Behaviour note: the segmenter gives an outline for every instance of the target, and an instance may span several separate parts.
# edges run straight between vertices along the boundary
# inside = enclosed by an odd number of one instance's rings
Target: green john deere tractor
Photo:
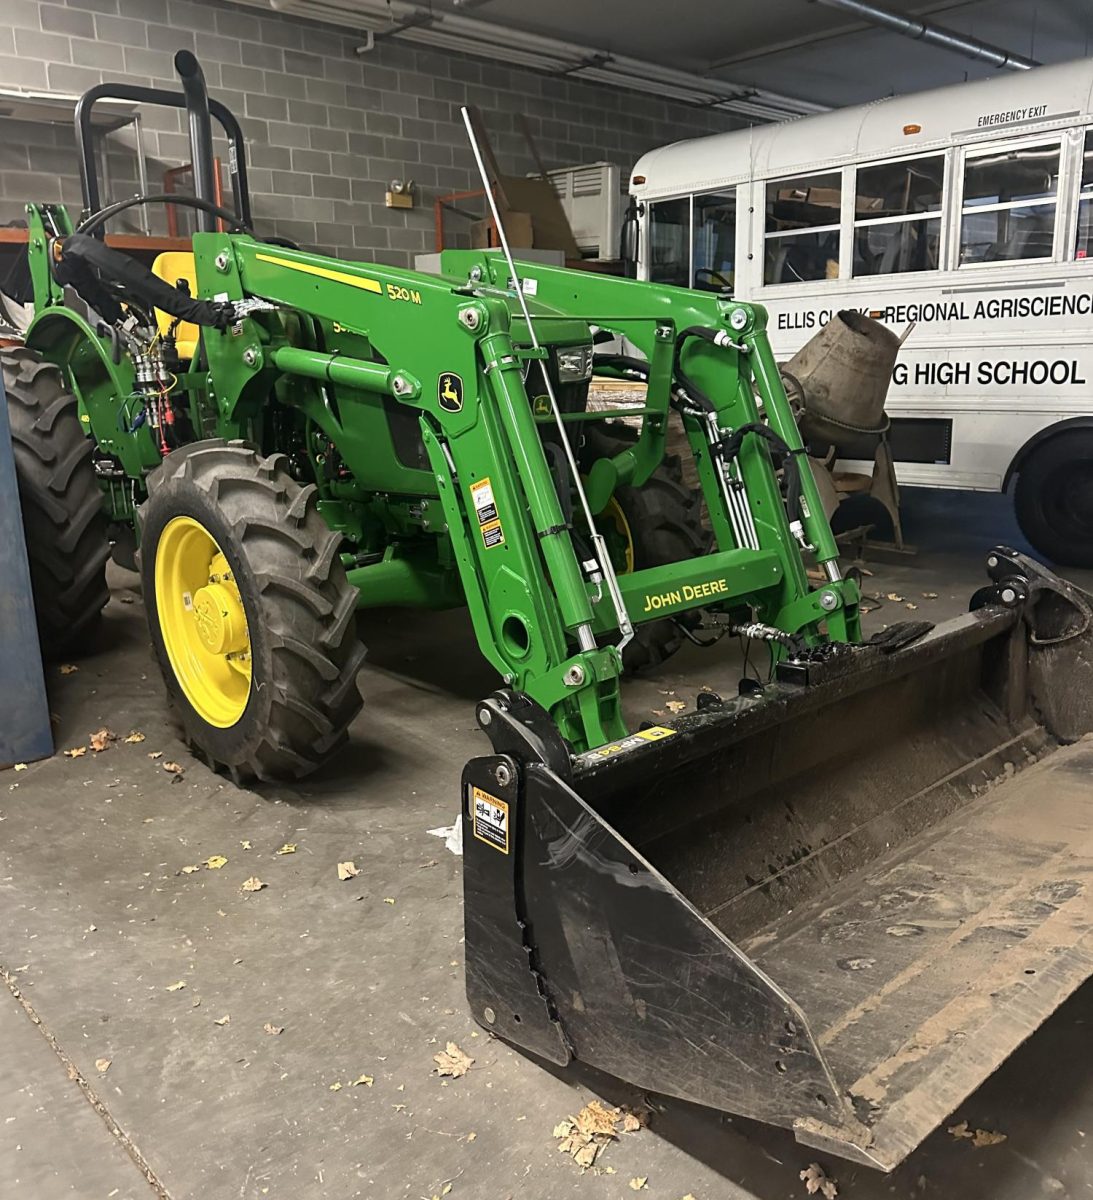
[[[503,685],[477,708],[493,751],[467,763],[462,782],[468,997],[476,1017],[499,1036],[563,1065],[577,1057],[639,1085],[792,1128],[801,1141],[890,1170],[1088,975],[1093,956],[1093,749],[1093,603],[1019,553],[997,547],[968,615],[938,627],[909,622],[862,641],[856,581],[845,577],[766,335],[764,309],[720,296],[525,263],[497,253],[446,252],[440,276],[325,258],[254,232],[241,130],[230,112],[207,96],[197,60],[179,52],[180,92],[102,84],[76,108],[86,207],[77,226],[62,207],[29,206],[26,346],[2,355],[43,647],[62,654],[86,637],[105,603],[104,557],[139,563],[153,646],[190,743],[235,779],[301,777],[339,748],[359,707],[357,608],[468,606],[478,643]],[[91,144],[91,109],[104,96],[187,110],[196,196],[142,196],[102,207]],[[619,707],[626,667],[655,666],[686,637],[707,643],[726,633],[764,643],[770,677],[728,700],[705,691],[694,714],[630,730]],[[161,256],[151,271],[105,244],[106,223],[131,206],[164,201],[198,210],[192,253]],[[636,433],[586,403],[592,374],[641,378],[648,386]],[[232,209],[213,202],[212,117],[230,140]],[[691,496],[665,449],[671,412],[680,418],[702,491]]]

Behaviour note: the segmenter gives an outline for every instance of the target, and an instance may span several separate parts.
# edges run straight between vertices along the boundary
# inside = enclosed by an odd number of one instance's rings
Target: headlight
[[[593,345],[558,348],[554,352],[558,382],[563,383],[583,382],[591,378],[593,362]]]

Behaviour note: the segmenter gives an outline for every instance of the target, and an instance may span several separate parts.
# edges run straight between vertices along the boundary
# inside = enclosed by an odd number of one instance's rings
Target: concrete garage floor
[[[958,1111],[957,1118],[1008,1135],[1003,1144],[978,1150],[940,1130],[891,1178],[799,1148],[788,1133],[654,1097],[651,1127],[612,1146],[599,1161],[615,1174],[583,1174],[555,1148],[551,1128],[593,1096],[639,1105],[642,1099],[614,1081],[583,1073],[557,1077],[478,1031],[466,1009],[462,989],[460,861],[425,831],[453,820],[461,764],[487,745],[473,725],[473,701],[493,687],[461,614],[369,613],[361,629],[372,650],[360,683],[367,700],[346,754],[304,785],[240,790],[191,759],[177,738],[147,643],[135,576],[116,573],[103,646],[70,674],[49,673],[59,749],[86,744],[91,730],[142,731],[146,740],[75,759],[61,757],[0,776],[0,960],[9,990],[0,990],[0,1193],[35,1200],[130,1198],[424,1197],[523,1198],[623,1198],[631,1177],[647,1176],[649,1197],[727,1200],[804,1196],[797,1172],[818,1157],[846,1196],[1006,1200],[1093,1192],[1093,1074],[1089,1072],[1093,987],[1087,984]],[[906,496],[908,536],[923,549],[913,564],[876,567],[869,591],[899,593],[931,619],[956,614],[981,580],[982,553],[996,540],[1020,544],[1005,499],[912,492]],[[687,651],[658,679],[632,685],[627,695],[635,719],[663,705],[662,688],[692,701],[698,685],[733,690],[736,668],[727,653]],[[476,1059],[467,1077],[445,1082],[432,1073],[432,1056],[451,1038]],[[907,613],[889,601],[867,618],[872,628]],[[221,870],[180,871],[215,854],[228,858]],[[354,860],[361,875],[339,883],[335,864]],[[267,886],[253,895],[239,889],[253,875]],[[172,759],[186,768],[177,782],[162,767]]]

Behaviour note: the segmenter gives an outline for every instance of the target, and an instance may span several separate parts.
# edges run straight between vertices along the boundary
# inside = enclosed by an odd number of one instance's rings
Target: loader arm
[[[340,449],[362,494],[393,488],[365,446],[354,447],[354,425],[379,402],[393,402],[416,413],[429,471],[403,471],[392,490],[437,497],[479,644],[504,680],[547,710],[568,742],[578,751],[613,742],[627,734],[619,712],[620,626],[606,585],[588,567],[587,532],[573,513],[547,457],[524,378],[537,353],[493,259],[452,260],[459,275],[436,277],[389,267],[346,263],[236,235],[198,234],[194,241],[199,296],[237,301],[245,313],[230,329],[205,329],[204,341],[219,423],[240,429],[260,418],[271,390],[303,411]],[[590,324],[623,332],[647,354],[651,375],[648,412],[634,448],[593,464],[587,486],[601,509],[620,485],[639,486],[663,458],[668,413],[679,407],[696,459],[717,546],[711,555],[634,572],[620,583],[626,611],[634,624],[700,609],[747,616],[813,646],[858,638],[856,585],[839,577],[834,544],[807,468],[800,472],[799,518],[791,520],[765,437],[743,436],[732,465],[718,460],[719,442],[742,430],[768,428],[787,457],[804,453],[768,347],[763,309],[559,270],[548,274],[531,315],[548,344],[577,338],[591,342]],[[357,353],[302,344],[293,314],[357,340]],[[390,577],[390,560],[349,571],[364,597],[381,572]],[[805,570],[805,548],[829,573],[824,588],[811,589]],[[677,394],[683,376],[702,403],[678,404]],[[600,646],[579,643],[583,627],[599,631]],[[401,564],[408,576],[428,568],[409,556]],[[336,384],[340,398],[335,406],[327,390]],[[286,377],[308,386],[282,388]]]

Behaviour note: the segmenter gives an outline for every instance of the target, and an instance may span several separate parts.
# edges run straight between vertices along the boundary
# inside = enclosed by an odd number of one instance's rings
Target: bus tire
[[[1057,565],[1086,568],[1093,567],[1093,428],[1078,428],[1048,439],[1033,449],[1021,465],[1014,496],[1016,517],[1022,532],[1034,549]]]

